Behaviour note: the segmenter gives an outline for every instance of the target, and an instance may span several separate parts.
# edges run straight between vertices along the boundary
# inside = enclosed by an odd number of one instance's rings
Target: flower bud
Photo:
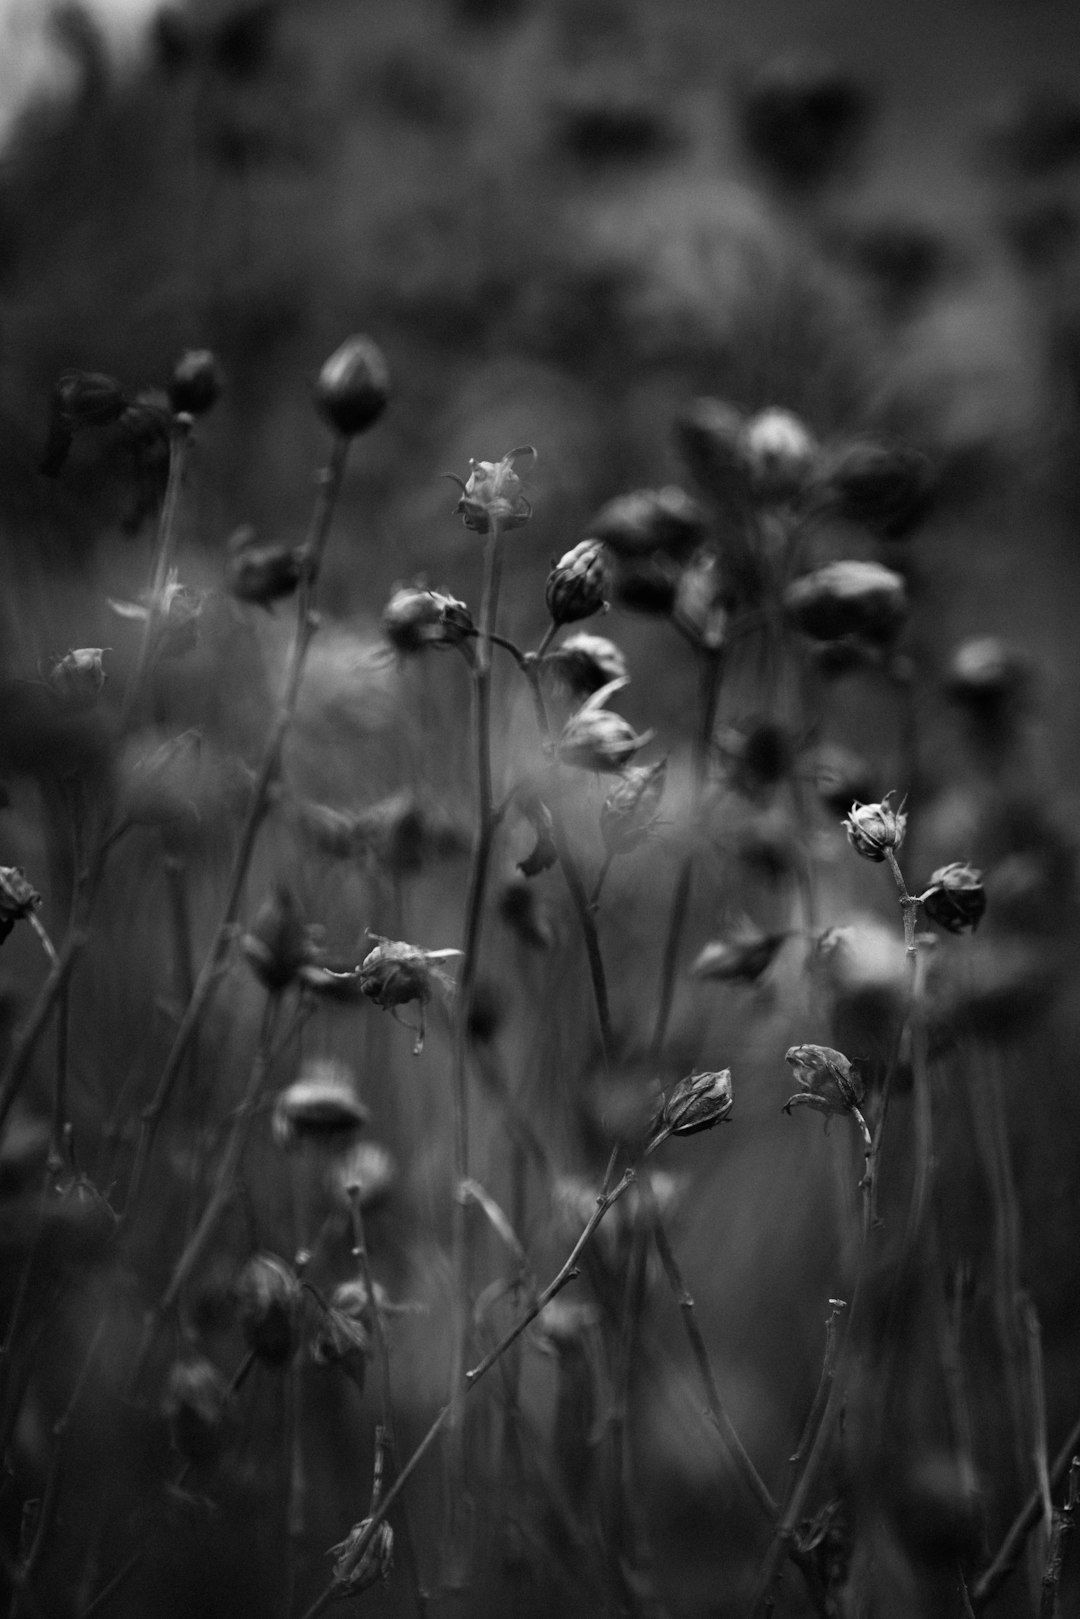
[[[906,831],[907,816],[901,810],[893,811],[887,797],[880,802],[867,804],[855,802],[843,824],[852,847],[864,858],[877,862],[884,862],[888,850],[896,851],[902,845]]]
[[[300,1288],[295,1274],[283,1260],[272,1254],[258,1254],[251,1258],[240,1273],[236,1286],[239,1320],[249,1349],[261,1360],[270,1365],[281,1366],[289,1359],[293,1349],[295,1320],[300,1298]]]
[[[177,362],[169,388],[170,400],[175,411],[195,417],[205,414],[214,406],[223,391],[224,379],[220,365],[212,352],[204,349],[186,351]]]
[[[39,465],[40,472],[47,476],[57,476],[62,469],[76,432],[85,428],[111,425],[119,419],[127,407],[127,400],[118,382],[106,375],[73,370],[62,373],[55,384],[50,400],[46,439]]]
[[[707,524],[702,508],[681,488],[670,486],[657,490],[639,490],[616,497],[600,509],[587,528],[589,537],[606,545],[619,556],[628,558],[641,557],[658,550],[675,556],[686,555],[696,547],[705,535]]]
[[[389,375],[385,358],[374,342],[366,336],[358,335],[346,340],[323,365],[316,382],[315,397],[317,408],[332,428],[343,437],[353,437],[369,429],[382,415],[389,399]]]
[[[661,1101],[652,1121],[649,1151],[670,1135],[689,1135],[709,1129],[727,1119],[733,1108],[732,1076],[729,1069],[716,1072],[693,1073],[679,1081],[667,1097]]]
[[[313,957],[309,934],[292,891],[286,883],[278,883],[274,891],[263,903],[256,914],[249,932],[243,936],[242,950],[258,979],[272,993],[280,993],[295,981],[300,971]]]
[[[859,1108],[866,1090],[848,1058],[842,1053],[832,1048],[809,1044],[788,1048],[785,1059],[792,1067],[801,1092],[789,1098],[783,1109],[790,1114],[794,1106],[805,1105],[830,1115],[848,1113]]]
[[[0,944],[8,937],[12,931],[16,921],[27,918],[41,903],[41,896],[34,890],[19,867],[0,867]]]
[[[382,616],[382,631],[397,651],[405,655],[417,653],[429,647],[452,647],[468,644],[475,634],[473,620],[466,605],[448,593],[430,589],[418,580],[414,583],[396,586]]]
[[[923,908],[930,919],[951,933],[959,934],[976,928],[986,909],[986,895],[981,872],[967,863],[952,863],[933,872],[929,887],[922,897]]]
[[[176,1361],[170,1370],[164,1403],[164,1413],[169,1423],[175,1448],[190,1462],[206,1463],[216,1455],[223,1441],[229,1397],[229,1386],[219,1370],[205,1357]]]
[[[657,825],[658,809],[665,787],[667,762],[666,757],[651,765],[628,768],[607,794],[600,812],[600,833],[609,856],[628,854],[648,840]]]
[[[578,632],[569,637],[543,659],[542,668],[557,675],[573,693],[587,697],[614,681],[628,679],[626,660],[622,652],[611,640],[585,632]]]
[[[102,663],[103,654],[106,648],[81,648],[72,650],[54,663],[49,671],[49,683],[57,694],[73,706],[86,707],[93,705],[102,689],[106,678]]]
[[[878,644],[888,644],[896,637],[908,614],[908,601],[902,576],[874,561],[843,560],[832,562],[811,573],[795,579],[784,592],[784,606],[790,618],[803,633],[822,642],[854,637]]]
[[[362,1550],[358,1550],[368,1533],[372,1519],[370,1515],[355,1525],[344,1541],[331,1548],[337,1555],[333,1571],[332,1583],[335,1594],[357,1595],[368,1589],[380,1580],[388,1581],[393,1568],[394,1535],[390,1524],[385,1520],[381,1521]]]
[[[368,1123],[371,1114],[356,1096],[351,1073],[345,1065],[333,1059],[322,1058],[309,1061],[297,1080],[279,1094],[273,1110],[272,1129],[276,1142],[286,1151],[308,1145],[340,1152],[352,1144]]]
[[[567,722],[557,744],[558,757],[565,763],[603,773],[619,773],[654,734],[652,730],[639,735],[624,717],[604,708],[602,702],[625,682],[613,681],[593,694]]]
[[[460,486],[462,494],[456,509],[466,528],[479,533],[488,533],[494,524],[504,532],[522,526],[531,514],[531,504],[523,493],[521,480],[514,468],[515,461],[527,455],[535,460],[536,452],[531,445],[511,449],[499,462],[470,460],[471,473],[468,480],[464,482],[452,474],[447,475]]]
[[[603,545],[596,540],[586,540],[571,549],[554,565],[546,583],[545,598],[550,615],[555,625],[563,625],[580,620],[607,609],[606,592],[609,585],[609,573]]]
[[[904,444],[889,445],[857,440],[839,453],[825,476],[824,491],[826,500],[841,518],[863,525],[886,540],[906,538],[927,516],[933,498],[934,482],[929,460],[920,452]]]
[[[750,418],[743,427],[740,447],[753,493],[764,502],[776,502],[793,499],[802,492],[815,469],[819,455],[817,443],[801,420],[791,412],[778,408],[769,408]]]
[[[236,599],[265,607],[292,594],[297,587],[302,573],[301,555],[297,549],[278,544],[261,544],[256,539],[254,530],[248,525],[234,532],[229,540],[226,567],[226,587]]]

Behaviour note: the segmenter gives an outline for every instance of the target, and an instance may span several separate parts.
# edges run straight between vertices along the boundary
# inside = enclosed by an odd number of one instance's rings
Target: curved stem
[[[161,607],[164,589],[174,557],[176,540],[175,521],[192,438],[193,418],[183,413],[174,416],[171,430],[168,481],[160,518],[147,600],[147,609],[133,673],[126,689],[120,717],[120,731],[126,733],[143,696],[162,623]]]
[[[340,434],[334,441],[328,465],[319,477],[318,492],[307,541],[302,548],[303,565],[297,599],[297,613],[283,697],[260,763],[229,878],[224,905],[208,952],[196,979],[193,993],[183,1014],[152,1099],[142,1112],[141,1130],[123,1218],[126,1226],[135,1210],[158,1129],[184,1061],[220,975],[241,904],[245,882],[262,822],[269,806],[271,788],[279,772],[285,738],[291,726],[309,647],[319,625],[313,602],[325,546],[342,481],[350,440]]]

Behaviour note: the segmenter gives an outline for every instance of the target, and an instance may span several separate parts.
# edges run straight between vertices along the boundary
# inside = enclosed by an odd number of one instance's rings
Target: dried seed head
[[[895,851],[901,847],[906,832],[907,816],[902,810],[893,810],[887,795],[881,802],[866,804],[855,802],[843,823],[849,842],[859,855],[876,862],[884,862],[888,850]]]
[[[545,597],[550,616],[556,625],[563,625],[589,617],[607,609],[606,595],[611,581],[604,547],[598,540],[586,540],[566,552],[554,566],[546,582]]]
[[[414,1001],[425,1006],[436,986],[448,987],[448,979],[437,963],[460,956],[461,952],[455,949],[426,951],[403,941],[380,940],[364,959],[359,969],[359,979],[362,993],[382,1009],[391,1009]]]
[[[207,413],[219,399],[224,387],[224,375],[214,354],[206,348],[186,351],[177,362],[169,388],[170,398],[175,411],[196,417]]]
[[[32,887],[19,867],[0,867],[0,944],[4,941],[12,931],[16,921],[27,918],[41,903],[41,897]]]
[[[279,1094],[274,1107],[272,1125],[275,1141],[287,1151],[307,1145],[336,1152],[343,1151],[353,1144],[369,1121],[369,1112],[356,1096],[352,1074],[345,1065],[332,1058],[318,1058],[307,1063],[299,1078]]]
[[[825,474],[822,493],[826,502],[841,518],[863,525],[885,539],[902,539],[911,534],[928,515],[935,493],[931,464],[926,456],[908,445],[855,441],[839,452]]]
[[[245,526],[236,530],[228,541],[225,576],[227,589],[236,599],[265,607],[292,594],[298,585],[302,572],[301,554],[297,549],[278,544],[258,543],[253,528]]]
[[[630,558],[641,557],[661,550],[675,556],[685,556],[699,544],[706,532],[707,522],[701,507],[683,490],[673,485],[657,490],[651,489],[639,490],[616,497],[603,506],[588,526],[589,538],[603,543],[619,556]]]
[[[628,678],[626,660],[620,649],[609,639],[586,632],[578,632],[566,638],[555,650],[543,657],[542,668],[556,675],[574,694],[587,697],[613,681]]]
[[[242,939],[242,950],[253,971],[264,986],[273,993],[279,993],[295,982],[302,968],[311,962],[314,954],[308,929],[292,891],[287,884],[280,881],[258,910],[249,931]]]
[[[164,1413],[169,1423],[174,1447],[188,1460],[199,1463],[211,1460],[221,1448],[225,1432],[229,1393],[228,1383],[216,1367],[205,1356],[176,1361],[170,1369],[164,1402]]]
[[[448,593],[431,589],[420,581],[396,586],[383,613],[382,626],[384,634],[398,652],[406,655],[420,652],[429,647],[454,647],[469,643],[475,632],[472,618],[466,605]]]
[[[372,1347],[373,1317],[366,1286],[361,1281],[338,1284],[332,1293],[328,1308],[311,1346],[311,1357],[315,1364],[325,1367],[338,1367],[348,1375],[362,1391]]]
[[[922,897],[923,907],[930,919],[948,931],[957,934],[975,930],[986,909],[986,896],[982,873],[971,865],[964,863],[952,863],[933,872],[929,887]]]
[[[103,655],[107,648],[81,648],[72,650],[52,664],[48,676],[49,684],[58,695],[74,707],[88,707],[94,704],[103,687],[106,677],[102,662]]]
[[[876,645],[887,645],[893,641],[906,620],[909,605],[902,576],[876,562],[857,560],[834,561],[791,582],[784,594],[785,610],[798,629],[813,639],[830,642],[853,638]]]
[[[537,458],[533,446],[521,446],[511,450],[498,462],[470,460],[471,471],[468,480],[464,482],[452,474],[448,475],[458,484],[462,492],[456,511],[462,518],[464,526],[474,532],[488,534],[494,522],[503,532],[523,526],[531,514],[531,505],[523,492],[521,479],[515,470],[515,462],[524,457]]]
[[[820,453],[818,445],[803,422],[790,411],[774,407],[765,410],[750,418],[743,427],[740,446],[752,491],[759,500],[770,503],[794,499],[804,490],[816,468]]]
[[[659,805],[665,789],[667,762],[665,758],[651,765],[628,768],[607,794],[600,812],[600,831],[607,853],[612,856],[628,854],[650,838],[657,824]]]
[[[809,1044],[789,1048],[785,1059],[792,1067],[801,1091],[788,1099],[783,1111],[790,1113],[794,1106],[806,1105],[829,1115],[850,1113],[860,1105],[865,1093],[863,1085],[848,1058],[842,1053],[832,1048]]]
[[[651,739],[652,731],[639,735],[624,717],[606,709],[584,707],[566,723],[557,745],[559,758],[567,764],[601,773],[620,773],[635,755]]]
[[[257,1254],[249,1260],[238,1277],[235,1289],[240,1323],[249,1349],[260,1359],[270,1365],[281,1366],[290,1358],[295,1343],[295,1320],[301,1294],[297,1278],[286,1262],[273,1254]]]
[[[355,1525],[345,1540],[331,1548],[331,1554],[336,1556],[333,1572],[333,1584],[336,1594],[356,1595],[368,1589],[380,1580],[387,1581],[392,1571],[394,1538],[390,1524],[384,1520],[379,1523],[369,1541],[363,1545],[373,1519],[369,1516]]]
[[[670,1135],[689,1135],[710,1129],[727,1119],[733,1108],[732,1076],[729,1069],[713,1072],[693,1073],[678,1082],[668,1096],[661,1101],[652,1120],[649,1151]]]
[[[389,397],[389,373],[385,358],[374,342],[366,336],[356,335],[346,340],[323,365],[315,385],[315,403],[322,416],[339,435],[350,438],[371,428],[385,410]]]

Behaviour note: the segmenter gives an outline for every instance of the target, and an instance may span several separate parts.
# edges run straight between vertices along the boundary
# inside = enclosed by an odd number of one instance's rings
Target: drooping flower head
[[[974,930],[986,910],[986,895],[981,872],[969,864],[954,862],[933,872],[929,887],[922,897],[923,906],[930,919],[948,931],[956,934]]]
[[[627,719],[603,707],[605,700],[628,683],[624,678],[610,682],[594,693],[567,722],[557,744],[558,756],[565,763],[603,773],[619,773],[654,734],[652,730],[638,734]]]
[[[812,1044],[789,1047],[785,1059],[791,1066],[800,1091],[788,1099],[783,1110],[789,1113],[794,1106],[806,1105],[828,1115],[856,1113],[865,1093],[864,1085],[847,1057],[836,1049]]]
[[[502,532],[522,526],[531,514],[531,505],[523,492],[521,480],[515,469],[515,462],[524,457],[537,458],[533,446],[519,446],[509,451],[497,462],[470,459],[471,472],[467,481],[463,481],[454,474],[447,474],[463,491],[455,511],[461,516],[465,527],[475,532],[487,534],[495,524]]]

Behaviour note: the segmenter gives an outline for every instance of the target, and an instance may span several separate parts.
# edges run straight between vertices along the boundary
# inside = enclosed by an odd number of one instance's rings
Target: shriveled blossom
[[[301,1295],[300,1285],[292,1268],[275,1254],[261,1253],[253,1256],[244,1266],[237,1280],[235,1288],[239,1321],[248,1347],[256,1357],[268,1365],[281,1366],[289,1359],[295,1345],[295,1326]]]
[[[893,810],[888,795],[878,803],[854,803],[843,823],[849,841],[858,854],[865,858],[879,863],[885,860],[888,851],[895,851],[901,847],[906,833],[907,815],[901,810]]]
[[[857,1114],[865,1093],[864,1085],[847,1057],[836,1049],[813,1044],[789,1047],[785,1059],[791,1066],[800,1090],[785,1103],[784,1111],[790,1113],[794,1106],[808,1106],[827,1115]]]
[[[302,574],[303,564],[300,548],[258,541],[254,529],[246,525],[234,531],[228,542],[225,575],[226,588],[237,600],[261,606],[269,610],[274,602],[286,598],[296,590]]]
[[[95,702],[103,687],[106,677],[102,660],[106,647],[73,649],[53,663],[48,674],[49,684],[57,695],[74,705],[89,706]]]
[[[531,826],[535,835],[534,846],[526,857],[518,862],[518,871],[527,879],[536,876],[553,866],[557,861],[558,853],[554,838],[554,821],[550,810],[546,803],[533,791],[523,791],[518,793],[518,802],[523,814]]]
[[[401,1022],[397,1008],[414,1002],[418,1005],[420,1019],[414,1053],[422,1051],[425,1030],[424,1009],[437,987],[449,992],[454,986],[440,964],[463,954],[459,949],[425,950],[403,941],[396,941],[370,934],[377,942],[358,967],[351,972],[336,976],[358,981],[361,993]]]
[[[733,982],[756,983],[768,969],[788,936],[787,932],[763,932],[748,922],[726,937],[706,944],[692,963],[690,973],[695,978]]]
[[[468,645],[475,634],[474,624],[467,605],[446,592],[430,588],[422,581],[396,585],[383,613],[382,627],[387,639],[398,652],[406,655],[420,652],[430,647],[446,648]]]
[[[743,426],[739,448],[754,493],[762,500],[775,501],[793,498],[800,493],[814,471],[819,455],[818,444],[800,418],[788,410],[772,407],[753,415]]]
[[[466,528],[479,533],[488,533],[494,525],[504,532],[524,525],[531,514],[531,505],[523,492],[521,480],[515,469],[515,462],[526,456],[535,461],[536,451],[532,446],[520,446],[509,451],[497,462],[470,459],[471,472],[467,481],[463,481],[454,474],[446,475],[459,485],[462,493],[456,509]]]
[[[975,930],[986,909],[986,894],[981,871],[968,864],[956,862],[937,869],[932,874],[929,887],[922,896],[923,908],[930,919],[948,931],[957,934]]]
[[[659,805],[665,788],[667,761],[666,757],[653,764],[627,768],[605,797],[600,813],[600,831],[607,853],[612,856],[630,853],[648,839],[657,825]]]
[[[333,1151],[343,1151],[353,1143],[368,1123],[369,1111],[357,1097],[351,1072],[343,1063],[331,1058],[316,1058],[308,1061],[298,1078],[278,1095],[273,1111],[272,1130],[278,1144],[288,1150],[308,1145]]]
[[[658,1106],[652,1122],[648,1151],[652,1150],[670,1135],[689,1135],[710,1129],[727,1119],[733,1107],[732,1077],[729,1068],[721,1071],[693,1073],[679,1081]]]
[[[384,1520],[379,1523],[370,1539],[364,1543],[372,1522],[372,1515],[355,1524],[344,1540],[330,1549],[336,1556],[333,1572],[333,1586],[336,1594],[356,1595],[368,1589],[380,1580],[388,1580],[393,1568],[394,1535],[390,1524]]]
[[[177,569],[171,569],[160,592],[144,596],[140,602],[133,602],[109,599],[109,606],[122,618],[154,622],[156,634],[156,649],[159,657],[182,655],[195,647],[198,639],[198,620],[203,612],[204,594],[180,583]]]
[[[784,609],[797,628],[816,641],[833,642],[851,638],[876,645],[892,643],[908,616],[908,599],[903,577],[879,563],[867,560],[847,559],[831,562],[792,581],[784,593]]]
[[[543,670],[552,672],[574,692],[583,695],[589,695],[613,681],[628,679],[628,674],[625,656],[615,643],[604,637],[581,631],[567,637],[554,651],[545,656],[542,662]]]
[[[627,719],[603,707],[605,700],[626,684],[625,679],[610,682],[592,695],[567,722],[557,744],[558,757],[565,763],[603,773],[619,773],[651,738],[654,731],[638,734]]]
[[[302,969],[314,959],[314,953],[310,933],[291,888],[286,883],[278,883],[261,905],[241,943],[242,950],[257,978],[272,993],[279,993],[295,982]]]
[[[215,1365],[203,1356],[197,1356],[176,1361],[170,1369],[163,1403],[174,1446],[189,1462],[202,1463],[211,1460],[219,1450],[223,1441],[228,1412],[229,1388],[227,1381]]]

